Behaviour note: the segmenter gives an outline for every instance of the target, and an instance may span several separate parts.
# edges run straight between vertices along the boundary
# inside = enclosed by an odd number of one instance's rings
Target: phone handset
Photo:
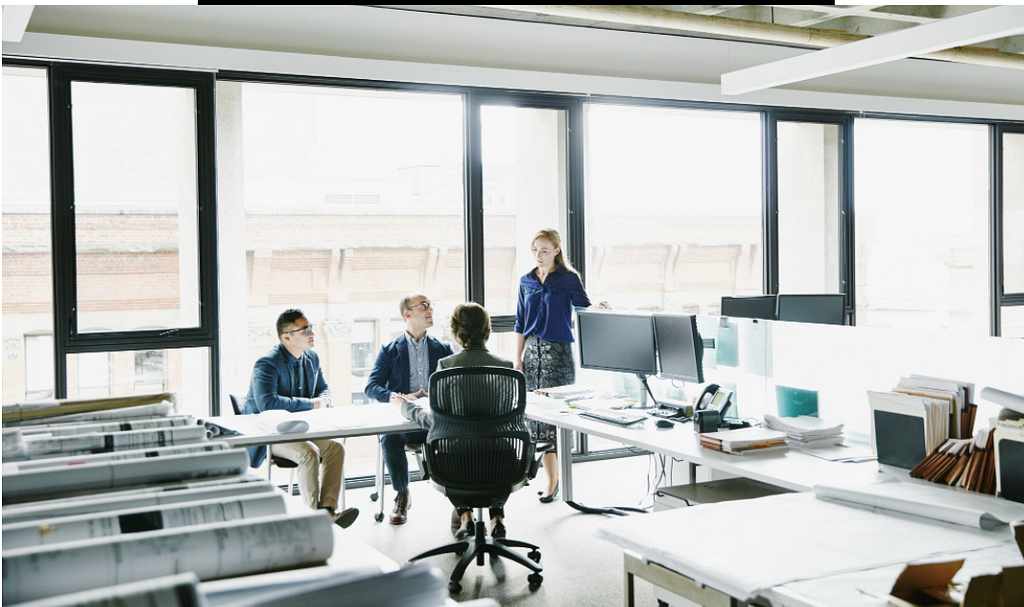
[[[708,407],[715,394],[720,388],[720,386],[716,384],[712,383],[707,385],[698,400],[695,409],[698,410],[703,410]]]
[[[698,401],[697,410],[705,410],[710,409],[718,412],[723,419],[732,403],[733,391],[722,388],[716,384],[709,384],[705,389]]]

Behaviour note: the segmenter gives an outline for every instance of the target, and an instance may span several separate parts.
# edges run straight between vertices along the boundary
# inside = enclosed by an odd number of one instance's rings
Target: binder
[[[925,421],[923,417],[901,414],[877,409],[873,411],[874,433],[878,463],[911,470],[928,455],[925,440]]]
[[[1024,420],[1017,421],[999,421],[994,435],[997,484],[997,491],[1000,496],[1008,500],[1024,503]]]

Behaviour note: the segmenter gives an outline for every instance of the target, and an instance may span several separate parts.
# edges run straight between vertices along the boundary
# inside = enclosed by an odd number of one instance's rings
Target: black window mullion
[[[465,176],[464,180],[465,202],[464,220],[465,224],[465,245],[466,299],[486,306],[484,290],[484,237],[482,147],[481,106],[474,93],[470,92],[464,95],[464,106]]]
[[[763,293],[768,294],[777,294],[779,290],[778,229],[778,165],[777,142],[777,125],[778,119],[773,111],[762,112],[762,233]]]
[[[989,160],[990,195],[989,206],[990,284],[990,335],[1001,336],[1001,311],[1003,295],[1003,249],[1002,210],[1003,206],[1002,193],[1002,149],[1003,129],[998,125],[989,125],[989,141],[990,145]]]

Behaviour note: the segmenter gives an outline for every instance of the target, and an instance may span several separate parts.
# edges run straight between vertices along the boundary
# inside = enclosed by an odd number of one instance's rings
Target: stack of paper
[[[764,420],[764,426],[769,429],[786,433],[786,442],[791,446],[801,449],[812,447],[839,445],[843,443],[843,424],[808,416],[802,416],[790,418],[779,418],[770,414],[766,414]]]
[[[787,449],[786,437],[784,433],[762,428],[755,427],[742,429],[700,434],[700,445],[707,448],[728,453],[739,454]]]
[[[971,403],[971,398],[974,391],[974,384],[946,379],[929,377],[914,374],[910,376],[901,378],[893,393],[906,394],[948,403],[949,411],[949,438],[971,438],[973,431],[974,417],[976,413],[976,405]]]

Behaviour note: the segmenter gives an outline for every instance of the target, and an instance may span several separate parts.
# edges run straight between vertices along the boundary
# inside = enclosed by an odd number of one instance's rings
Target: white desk
[[[397,406],[381,403],[372,405],[318,409],[288,414],[287,419],[308,421],[311,429],[304,433],[280,434],[265,426],[268,419],[261,415],[232,415],[204,418],[210,422],[240,432],[238,436],[222,436],[216,438],[234,447],[267,445],[300,441],[363,436],[413,431],[421,429],[416,424],[407,420],[401,415]]]
[[[808,491],[816,484],[825,480],[832,484],[851,485],[865,484],[885,479],[874,462],[852,463],[831,462],[794,450],[744,455],[735,455],[702,448],[691,423],[677,424],[671,429],[656,428],[654,418],[627,427],[580,417],[577,410],[570,410],[563,401],[532,394],[528,396],[527,418],[558,426],[558,448],[560,454],[571,454],[572,430],[631,445],[684,460],[694,465],[700,465],[795,491]],[[571,457],[559,457],[562,500],[569,501],[573,500]]]

